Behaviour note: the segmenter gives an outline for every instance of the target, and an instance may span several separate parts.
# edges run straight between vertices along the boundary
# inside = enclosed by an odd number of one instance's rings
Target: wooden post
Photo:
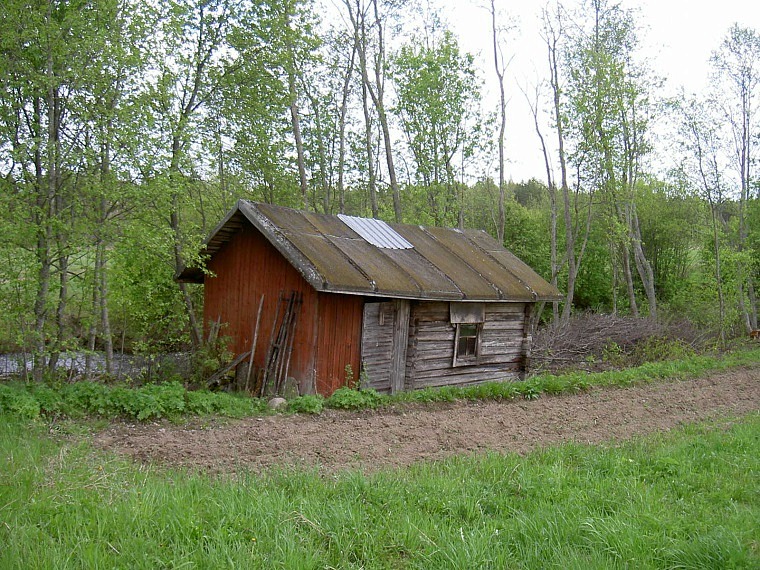
[[[403,390],[404,386],[406,371],[406,356],[408,340],[410,308],[410,300],[399,299],[394,301],[395,315],[393,327],[393,338],[390,380],[390,388],[392,394]]]
[[[294,292],[293,294],[295,298],[291,329],[288,342],[288,346],[286,352],[285,367],[284,371],[283,386],[286,386],[289,370],[295,336],[295,331],[297,318],[302,302],[302,297],[300,292]]]
[[[526,379],[530,364],[530,356],[532,347],[531,318],[533,307],[533,303],[526,303],[524,313],[523,334],[522,357],[522,369],[520,372],[520,379]]]
[[[260,300],[257,316],[254,329],[251,347],[250,357],[246,374],[245,391],[247,393],[249,389],[249,384],[254,361],[254,355],[258,337],[260,323],[264,301],[264,296],[262,293]]]

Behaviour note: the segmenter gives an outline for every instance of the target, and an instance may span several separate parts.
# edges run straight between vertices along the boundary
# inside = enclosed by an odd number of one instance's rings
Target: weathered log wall
[[[364,320],[362,328],[362,363],[367,376],[366,386],[382,393],[394,393],[405,388],[404,380],[406,373],[406,355],[408,342],[410,302],[406,300],[397,300],[385,302],[374,302],[367,300],[364,306]]]
[[[467,384],[518,377],[523,373],[530,342],[526,327],[526,303],[490,303],[486,305],[484,322],[482,326],[479,356],[464,364],[453,365],[456,326],[450,322],[449,304],[444,302],[414,302],[411,309],[409,340],[408,344],[405,389],[413,389],[458,384]]]

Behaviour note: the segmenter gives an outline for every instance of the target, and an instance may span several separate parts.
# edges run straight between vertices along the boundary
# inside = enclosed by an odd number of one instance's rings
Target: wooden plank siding
[[[406,369],[409,323],[411,309],[409,300],[396,299],[394,303],[395,314],[393,332],[393,343],[390,382],[391,393],[395,393],[404,389]]]
[[[382,393],[394,393],[405,389],[410,306],[409,300],[396,300],[388,302],[364,302],[364,320],[362,328],[362,365],[367,377],[366,386]]]
[[[389,393],[391,389],[391,373],[393,354],[393,335],[395,316],[395,310],[393,302],[373,302],[367,301],[364,306],[363,317],[361,358],[363,368],[366,374],[367,387],[382,393]]]
[[[411,311],[405,385],[406,389],[415,389],[456,384],[465,384],[519,377],[524,370],[525,350],[529,343],[525,338],[525,327],[526,303],[488,303],[485,308],[485,319],[481,331],[480,354],[472,364],[452,367],[456,326],[450,322],[449,304],[444,302],[413,302]]]
[[[343,383],[345,365],[350,363],[358,375],[359,358],[358,333],[361,326],[361,297],[317,293],[288,261],[254,228],[246,225],[230,239],[209,261],[208,268],[215,276],[206,276],[205,283],[204,320],[206,326],[218,319],[227,324],[220,334],[231,337],[231,349],[236,355],[249,351],[261,294],[264,294],[264,304],[254,361],[257,367],[264,366],[280,292],[300,291],[303,300],[297,321],[289,374],[298,381],[300,393],[313,393],[316,389],[326,396]],[[332,366],[337,366],[339,371],[333,371]]]
[[[360,335],[364,302],[362,297],[358,296],[324,293],[318,293],[318,316],[316,346],[316,392],[327,396],[346,383],[346,367],[350,366],[354,381],[358,382],[360,371]]]

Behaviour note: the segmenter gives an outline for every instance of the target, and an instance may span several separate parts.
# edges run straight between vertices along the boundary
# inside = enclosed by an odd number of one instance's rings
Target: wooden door
[[[367,378],[367,387],[386,393],[394,393],[403,389],[406,365],[406,350],[408,339],[409,309],[409,300],[396,300],[388,302],[366,302],[364,308],[362,334],[362,365]]]

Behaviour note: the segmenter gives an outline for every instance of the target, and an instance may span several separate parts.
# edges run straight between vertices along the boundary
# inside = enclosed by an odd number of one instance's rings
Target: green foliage
[[[319,395],[303,395],[288,401],[287,411],[295,413],[310,414],[320,414],[323,410],[325,403],[325,399]]]
[[[238,418],[259,414],[268,413],[267,403],[265,399],[256,398],[252,399],[222,392],[211,392],[203,390],[187,391],[185,395],[187,412],[196,415],[219,415],[227,417]]]
[[[551,278],[550,255],[550,240],[545,238],[550,233],[548,209],[532,208],[527,208],[514,200],[506,200],[505,205],[505,216],[508,222],[505,228],[504,246],[541,275]]]
[[[653,269],[660,302],[666,303],[678,293],[694,270],[695,259],[693,253],[700,244],[705,227],[706,215],[705,206],[698,198],[685,192],[682,188],[665,185],[654,180],[650,180],[636,187],[637,210],[641,221],[642,244]]]
[[[384,402],[385,398],[373,389],[357,389],[346,387],[340,387],[330,397],[326,399],[325,404],[328,408],[349,409],[372,409],[377,407]]]
[[[116,0],[43,4],[5,0],[0,21],[0,350],[50,353],[66,347],[103,346],[111,341],[128,351],[144,354],[185,349],[190,341],[188,305],[201,306],[201,289],[190,285],[187,300],[172,279],[181,262],[197,262],[200,242],[239,196],[294,207],[303,206],[295,165],[289,106],[299,107],[310,210],[370,214],[359,66],[355,42],[335,30],[322,38],[313,2],[233,2],[229,0],[145,3]],[[587,205],[592,209],[591,228],[575,290],[575,307],[627,310],[620,271],[620,248],[631,240],[625,218],[635,211],[641,223],[641,245],[654,271],[658,301],[708,330],[744,334],[740,293],[760,269],[760,203],[755,179],[745,180],[748,198],[739,204],[731,188],[738,186],[727,140],[746,145],[745,157],[757,155],[756,124],[739,138],[741,124],[696,111],[718,138],[703,151],[716,157],[703,192],[684,166],[695,157],[686,147],[677,185],[667,185],[639,171],[651,152],[649,122],[655,118],[657,82],[639,62],[636,13],[605,0],[585,5],[560,41],[558,88],[573,188],[569,223],[582,236]],[[370,154],[384,148],[377,128],[381,112],[395,113],[410,151],[397,165],[405,223],[459,225],[485,229],[495,236],[498,187],[484,174],[494,167],[489,115],[480,109],[481,83],[474,58],[432,13],[423,34],[409,34],[408,19],[389,20],[381,7],[378,21],[366,13],[354,15],[370,74],[377,68],[379,81],[367,107]],[[549,191],[542,181],[509,182],[505,244],[547,279],[551,277]],[[756,104],[756,88],[742,98],[736,90],[757,82],[758,33],[735,25],[714,55],[715,75],[724,79],[719,106],[736,118]],[[717,203],[726,310],[725,320],[718,316],[708,201]],[[406,41],[394,54],[379,53],[380,26],[392,25]],[[380,183],[377,198],[380,218],[393,218],[392,192]],[[221,354],[198,354],[196,381],[224,359]],[[557,246],[562,267],[565,223],[560,204]],[[379,180],[387,179],[386,167],[380,159],[375,168]],[[476,184],[465,183],[475,171],[484,175]],[[560,267],[559,286],[564,290],[567,269]],[[382,94],[384,77],[396,85]],[[633,275],[637,294],[641,297],[640,277]],[[401,158],[397,143],[391,154]]]
[[[633,364],[638,365],[650,362],[659,362],[671,360],[682,360],[694,356],[696,351],[688,344],[679,339],[674,339],[655,337],[650,337],[636,344],[630,358]]]
[[[25,419],[34,419],[38,417],[40,413],[40,404],[31,394],[8,385],[0,384],[0,413],[19,417]]]
[[[545,374],[523,381],[489,382],[467,387],[451,386],[403,392],[390,396],[382,395],[371,389],[338,388],[327,400],[320,396],[306,395],[291,400],[287,407],[288,412],[318,414],[324,407],[351,410],[369,409],[406,402],[429,403],[463,400],[509,400],[517,398],[534,399],[543,394],[575,393],[596,386],[624,386],[663,379],[676,380],[710,372],[756,363],[760,358],[760,350],[754,347],[726,354],[722,358],[694,355],[689,347],[677,341],[667,342],[654,341],[642,344],[633,356],[644,363],[633,368],[596,373],[576,372],[559,375]],[[0,384],[0,412],[24,418],[97,416],[106,418],[121,417],[141,420],[215,414],[231,418],[270,413],[265,399],[243,397],[221,392],[189,391],[177,382],[150,384],[135,389],[122,385],[111,386],[94,382],[77,382],[69,384],[50,385],[40,384]],[[611,345],[606,358],[618,358],[621,354]],[[653,362],[654,358],[670,360]]]
[[[36,418],[40,416],[77,418],[87,416],[95,416],[109,418],[122,417],[141,421],[164,418],[177,418],[184,415],[202,415],[215,414],[230,417],[240,417],[266,412],[265,400],[239,397],[229,394],[204,391],[187,391],[178,381],[159,384],[150,384],[137,388],[120,385],[112,386],[100,383],[83,381],[55,386],[40,384],[0,384],[0,412],[26,418]]]
[[[394,109],[405,133],[414,163],[415,184],[410,184],[407,190],[417,197],[416,204],[427,206],[414,208],[416,212],[428,214],[435,225],[455,225],[461,189],[455,182],[464,176],[457,166],[471,159],[481,141],[484,125],[479,111],[480,89],[472,54],[461,53],[456,37],[445,29],[433,42],[423,42],[416,38],[402,47],[392,59],[390,69],[395,83],[397,99]]]
[[[0,523],[0,568],[66,568],[74,558],[80,567],[151,569],[166,567],[231,568],[627,568],[759,568],[756,531],[760,508],[757,498],[757,474],[760,470],[760,417],[756,414],[738,420],[687,426],[672,432],[623,443],[598,446],[570,444],[538,450],[524,455],[494,453],[449,459],[370,474],[351,472],[322,476],[316,471],[276,468],[262,475],[242,472],[235,478],[142,467],[90,448],[75,437],[49,438],[46,426],[0,418],[0,496],[4,524]]]
[[[233,354],[229,348],[232,342],[230,338],[226,336],[218,336],[210,342],[205,342],[191,354],[191,383],[195,385],[202,385],[212,374],[232,361]]]
[[[137,220],[125,228],[123,236],[114,250],[111,277],[112,284],[110,297],[114,316],[114,322],[119,323],[126,343],[137,352],[151,354],[159,351],[176,349],[187,341],[186,330],[187,318],[183,308],[180,292],[173,280],[173,271],[168,258],[172,242],[172,235],[168,228],[158,228],[141,220]]]

